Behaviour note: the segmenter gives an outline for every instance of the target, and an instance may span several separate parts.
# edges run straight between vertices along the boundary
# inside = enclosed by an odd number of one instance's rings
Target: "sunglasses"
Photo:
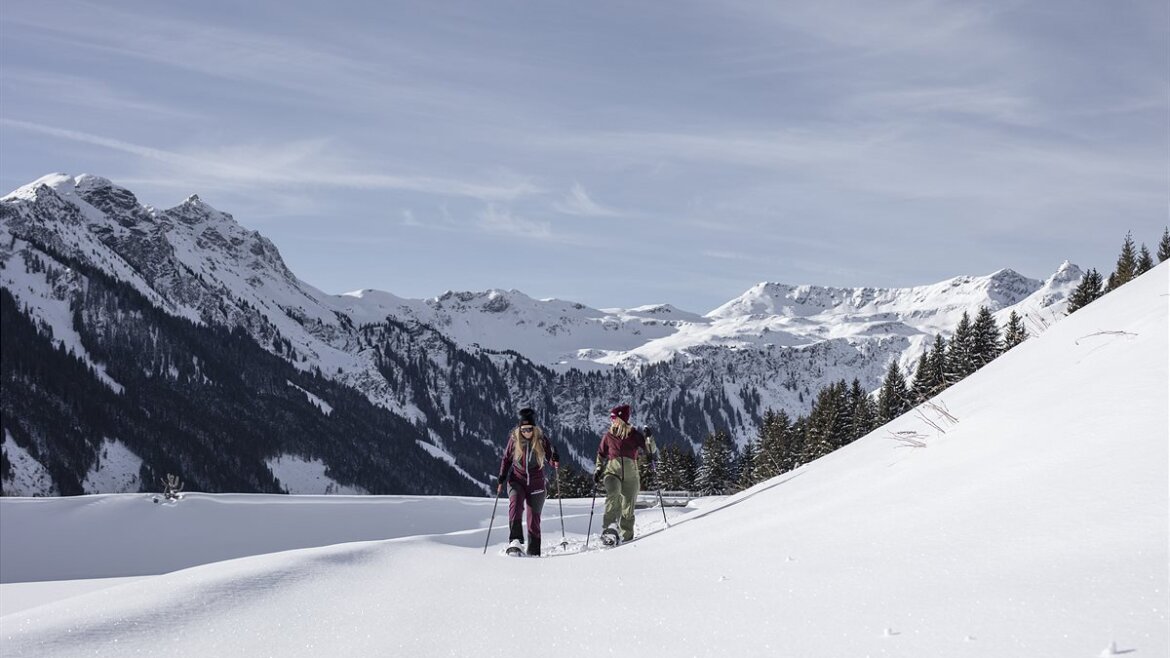
[[[534,431],[532,426],[523,426],[519,429],[521,433],[531,433]]]

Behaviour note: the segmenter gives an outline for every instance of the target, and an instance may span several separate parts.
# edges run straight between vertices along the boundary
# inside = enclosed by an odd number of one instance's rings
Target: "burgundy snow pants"
[[[537,556],[541,554],[541,515],[546,496],[546,492],[543,488],[537,491],[528,491],[526,484],[508,480],[509,502],[509,524],[510,530],[509,541],[516,540],[524,541],[522,519],[527,504],[527,521],[528,531],[527,554]]]

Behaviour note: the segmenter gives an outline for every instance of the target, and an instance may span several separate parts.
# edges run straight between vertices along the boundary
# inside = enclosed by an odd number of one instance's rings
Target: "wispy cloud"
[[[1020,125],[1039,123],[1040,118],[1032,100],[1017,93],[988,86],[934,86],[930,87],[912,87],[860,93],[847,100],[853,109],[887,118],[898,113],[915,115],[964,115]]]
[[[520,237],[529,239],[546,240],[553,237],[553,232],[549,223],[545,221],[537,221],[524,218],[513,213],[510,209],[491,204],[477,215],[476,224],[479,229],[486,232]]]
[[[616,210],[602,205],[593,200],[579,182],[575,182],[569,193],[563,199],[552,204],[555,210],[564,214],[579,216],[598,217],[616,217],[622,215]]]
[[[102,147],[140,157],[155,164],[141,168],[152,171],[160,162],[171,168],[164,174],[168,180],[180,179],[187,185],[234,189],[267,185],[286,186],[312,185],[351,189],[394,190],[441,196],[470,198],[485,201],[511,200],[539,193],[541,188],[521,176],[502,183],[473,180],[463,180],[429,176],[388,174],[368,169],[333,153],[326,139],[306,139],[274,145],[235,145],[213,149],[200,149],[185,153],[170,151],[68,129],[8,118],[0,118],[0,125],[19,130]]]
[[[316,106],[334,112],[344,109],[356,113],[374,109],[426,116],[441,114],[464,116],[473,112],[483,121],[490,116],[515,116],[515,108],[503,97],[476,85],[449,84],[450,78],[485,76],[496,66],[493,58],[456,39],[447,48],[429,51],[425,58],[418,53],[427,49],[434,34],[414,35],[408,30],[371,33],[352,23],[343,28],[344,39],[274,21],[250,28],[237,21],[200,20],[189,16],[167,16],[162,12],[124,11],[110,6],[82,3],[70,6],[68,16],[54,16],[49,12],[7,13],[2,21],[22,29],[12,34],[58,45],[63,50],[88,52],[156,67],[163,67],[228,83],[232,96],[266,102],[278,94],[283,104]],[[510,63],[523,66],[522,58]]]
[[[190,107],[159,102],[95,78],[43,70],[6,67],[0,84],[10,103],[15,99],[37,98],[50,99],[55,103],[75,108],[83,108],[86,113],[105,112],[129,116],[188,121],[205,119],[207,115]]]

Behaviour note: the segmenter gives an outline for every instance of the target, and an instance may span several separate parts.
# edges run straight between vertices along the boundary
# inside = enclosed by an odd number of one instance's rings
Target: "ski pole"
[[[597,493],[597,483],[594,482],[592,499],[591,501],[590,516],[586,538],[585,547],[587,550],[590,536],[592,520],[593,519],[595,502]]]
[[[558,504],[560,512],[560,518],[562,530],[562,537],[561,548],[563,549],[567,547],[567,539],[565,535],[565,531],[563,515],[563,499],[561,491],[559,472],[559,465],[555,469],[557,484],[557,492]]]
[[[490,534],[494,520],[502,488],[502,485],[497,484],[497,493],[493,507],[491,518],[487,531],[487,536],[485,539],[485,544],[483,554],[486,554],[487,548],[490,541]]]
[[[669,523],[666,516],[665,508],[663,500],[662,493],[661,485],[657,488],[659,502],[664,518],[664,522],[668,528],[669,527]]]

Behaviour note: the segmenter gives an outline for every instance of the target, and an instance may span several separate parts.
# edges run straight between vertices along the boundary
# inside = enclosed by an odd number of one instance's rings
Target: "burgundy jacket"
[[[621,457],[626,457],[637,460],[639,450],[649,451],[646,438],[638,429],[631,427],[630,431],[623,440],[611,434],[607,429],[601,440],[598,450],[599,464],[604,465],[606,460]]]
[[[506,476],[509,483],[522,484],[529,493],[538,493],[546,489],[546,481],[544,468],[540,466],[536,457],[531,449],[525,451],[523,458],[517,462],[513,457],[514,449],[514,437],[510,433],[501,463],[499,473],[500,479]],[[559,462],[559,458],[547,436],[542,436],[540,440],[543,445],[545,456],[545,467],[554,461]]]

